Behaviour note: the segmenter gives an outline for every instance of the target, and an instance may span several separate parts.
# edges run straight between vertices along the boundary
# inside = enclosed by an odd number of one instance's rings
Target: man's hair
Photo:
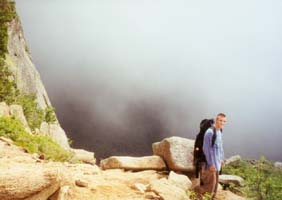
[[[217,116],[217,117],[221,116],[219,117],[225,117],[227,116],[223,113],[218,113]]]

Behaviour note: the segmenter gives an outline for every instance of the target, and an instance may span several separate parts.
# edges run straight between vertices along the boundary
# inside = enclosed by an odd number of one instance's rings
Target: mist
[[[95,152],[97,158],[101,159],[113,155],[126,155],[139,156],[152,154],[151,144],[170,136],[179,136],[194,139],[198,131],[200,121],[204,118],[212,118],[219,112],[226,113],[228,121],[223,136],[226,157],[238,153],[245,158],[257,158],[262,154],[273,160],[282,160],[280,148],[281,138],[280,125],[282,118],[282,96],[281,92],[282,78],[282,12],[282,2],[278,0],[262,1],[195,1],[179,0],[174,1],[158,0],[110,0],[106,1],[90,0],[79,1],[71,0],[51,0],[47,1],[29,0],[16,0],[17,10],[22,22],[26,39],[36,65],[62,126],[73,141],[72,147],[88,149]]]

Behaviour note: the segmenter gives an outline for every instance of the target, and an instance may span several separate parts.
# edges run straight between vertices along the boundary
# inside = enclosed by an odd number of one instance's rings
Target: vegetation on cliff
[[[69,161],[73,156],[73,154],[69,151],[64,149],[47,135],[31,134],[27,133],[21,123],[15,119],[8,117],[0,117],[0,135],[13,140],[15,144],[24,148],[30,153],[36,153],[40,155],[44,156],[45,159],[56,161]]]
[[[15,6],[15,2],[7,0],[1,0],[0,3],[0,102],[4,101],[9,104],[18,104],[22,106],[25,115],[28,123],[29,127],[33,130],[40,127],[40,124],[44,121],[51,123],[55,122],[56,120],[54,109],[53,107],[48,107],[44,110],[39,108],[38,107],[35,94],[20,94],[15,81],[13,75],[6,65],[5,66],[6,55],[8,52],[8,25],[11,21],[17,17]]]
[[[17,93],[16,86],[15,82],[11,79],[12,73],[5,66],[5,55],[8,51],[8,22],[9,22],[16,17],[15,4],[7,0],[1,0],[0,3],[0,99],[1,101],[5,101],[8,103],[12,102],[18,94]]]
[[[7,29],[8,31],[7,23],[9,22],[17,16],[15,6],[15,2],[10,1],[6,0],[1,0],[0,3],[0,57],[3,58],[7,52],[8,51],[7,47],[8,41],[8,36]]]

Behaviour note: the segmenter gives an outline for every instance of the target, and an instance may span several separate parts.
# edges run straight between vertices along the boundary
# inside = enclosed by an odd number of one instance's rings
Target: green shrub
[[[70,161],[73,156],[73,154],[69,151],[64,149],[47,135],[35,135],[27,133],[20,122],[12,118],[6,117],[0,117],[0,136],[3,136],[12,139],[15,143],[15,144],[24,148],[30,153],[38,153],[39,155],[43,155],[45,159],[56,161]]]
[[[8,103],[9,104],[13,102],[15,98],[18,94],[19,93],[16,87],[16,83],[14,82],[12,78],[12,74],[5,65],[5,54],[9,52],[7,48],[8,44],[8,28],[7,23],[9,22],[17,16],[15,6],[15,2],[14,2],[7,0],[1,0],[0,3],[0,101],[4,101]]]
[[[9,104],[13,102],[18,94],[19,94],[19,91],[17,89],[15,81],[11,79],[12,74],[4,64],[4,61],[1,57],[0,59],[0,101],[4,101],[8,103]]]
[[[7,22],[9,22],[17,16],[16,14],[15,3],[7,0],[1,0],[0,3],[0,101],[6,101],[7,103],[11,103],[15,98],[15,97],[18,93],[15,82],[11,79],[12,74],[5,65],[5,54],[9,52],[7,48],[8,44],[8,29]]]
[[[1,58],[0,60],[0,102],[4,101],[5,102],[9,104],[18,104],[22,106],[23,107],[23,111],[28,123],[29,127],[33,130],[36,128],[39,128],[41,124],[44,120],[49,123],[52,123],[56,121],[56,117],[55,115],[54,108],[49,106],[44,110],[38,107],[37,99],[36,98],[35,94],[20,94],[20,93],[14,80],[12,79],[11,78],[12,74],[5,65],[1,65]]]
[[[205,195],[200,195],[198,194],[194,191],[189,190],[185,192],[187,193],[186,194],[189,196],[190,200],[210,200],[212,199],[212,195],[209,193],[207,192],[203,194]]]
[[[56,119],[55,112],[55,108],[54,108],[50,106],[48,106],[47,108],[46,106],[45,113],[45,121],[48,123],[53,123],[57,121]]]
[[[41,124],[44,120],[45,119],[45,115],[44,110],[39,108],[38,105],[35,95],[19,95],[15,100],[14,104],[15,103],[21,105],[22,105],[24,114],[27,120],[29,126],[33,131],[35,128],[39,128]]]
[[[273,163],[267,160],[262,156],[260,160],[256,161],[246,161],[244,160],[236,164],[225,166],[223,169],[223,173],[230,174],[238,175],[245,179],[245,186],[241,190],[247,197],[258,200],[282,200],[282,170],[275,169]]]
[[[13,2],[6,0],[1,0],[0,3],[0,57],[3,58],[7,52],[8,35],[7,30],[8,32],[7,22],[9,22],[16,17],[17,17],[15,6],[15,2]]]

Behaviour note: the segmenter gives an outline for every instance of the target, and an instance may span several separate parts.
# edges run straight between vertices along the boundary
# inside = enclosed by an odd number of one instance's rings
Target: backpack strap
[[[212,143],[212,148],[214,145],[216,140],[217,134],[216,133],[216,129],[213,125],[212,130],[213,130]]]

